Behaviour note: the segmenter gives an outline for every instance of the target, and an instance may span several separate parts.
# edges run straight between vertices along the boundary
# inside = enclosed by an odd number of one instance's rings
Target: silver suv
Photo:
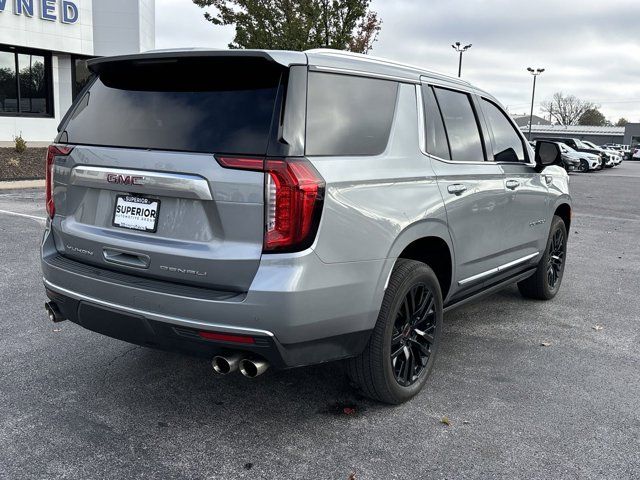
[[[49,216],[42,246],[42,265],[49,317],[56,322],[67,319],[93,331],[144,346],[183,351],[211,358],[216,373],[239,371],[252,378],[269,367],[286,368],[345,359],[350,377],[367,396],[389,403],[402,403],[420,391],[428,377],[441,339],[443,312],[516,282],[525,297],[548,300],[556,296],[562,280],[571,213],[568,179],[557,144],[539,141],[534,152],[495,98],[463,81],[395,63],[334,51],[212,51],[184,50],[95,59],[88,64],[95,75],[64,118],[47,157],[47,208]]]

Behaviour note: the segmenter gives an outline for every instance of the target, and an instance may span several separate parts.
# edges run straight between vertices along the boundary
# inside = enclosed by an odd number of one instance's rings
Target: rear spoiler
[[[87,65],[90,71],[99,75],[104,68],[120,63],[154,63],[169,62],[183,58],[219,58],[223,57],[246,58],[261,59],[279,64],[286,67],[293,65],[307,65],[308,62],[306,53],[301,52],[269,50],[219,50],[197,49],[190,49],[188,50],[160,50],[137,54],[95,58],[87,61]]]

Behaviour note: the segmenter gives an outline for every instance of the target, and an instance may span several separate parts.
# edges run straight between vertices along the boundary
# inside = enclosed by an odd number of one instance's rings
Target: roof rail
[[[311,53],[357,59],[362,61],[384,65],[404,68],[414,70],[422,75],[440,78],[445,78],[450,81],[471,87],[473,86],[468,82],[459,78],[428,70],[418,66],[407,64],[365,54],[341,50],[325,48],[318,48],[305,51],[305,53]]]

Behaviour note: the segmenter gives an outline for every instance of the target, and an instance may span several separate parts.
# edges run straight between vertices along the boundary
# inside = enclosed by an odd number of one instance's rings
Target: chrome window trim
[[[472,276],[459,281],[457,285],[462,286],[468,284],[494,274],[499,273],[510,268],[518,265],[534,258],[538,256],[541,252],[536,252],[507,263],[486,271]]]
[[[200,176],[140,170],[87,166],[77,166],[72,169],[70,183],[75,185],[114,190],[130,190],[134,192],[139,192],[141,188],[148,187],[152,188],[154,194],[164,194],[168,196],[179,196],[183,198],[193,198],[203,200],[213,200],[208,181]],[[116,183],[109,183],[106,178],[112,174],[125,176],[137,176],[143,178],[142,183],[135,185],[124,185]]]
[[[496,162],[491,160],[481,161],[455,161],[442,158],[429,153],[426,150],[426,138],[424,130],[425,114],[422,93],[422,86],[437,85],[436,83],[429,82],[431,83],[424,83],[416,84],[416,94],[418,114],[418,121],[419,149],[422,154],[440,162],[451,164],[490,165],[526,165],[535,168],[535,163],[525,162]]]
[[[149,311],[125,306],[102,300],[67,289],[54,284],[43,277],[43,282],[46,287],[53,291],[70,297],[76,300],[85,301],[101,306],[142,316],[149,319],[172,324],[211,331],[219,331],[233,333],[238,333],[252,335],[275,337],[272,332],[265,330],[202,322],[181,317],[154,313]]]
[[[428,86],[431,84],[421,83],[416,85],[416,95],[418,114],[418,125],[419,147],[421,153],[430,158],[448,164],[455,164],[486,165],[496,165],[496,162],[486,161],[455,161],[442,158],[429,153],[426,150],[425,119],[425,114],[422,93],[422,85]]]

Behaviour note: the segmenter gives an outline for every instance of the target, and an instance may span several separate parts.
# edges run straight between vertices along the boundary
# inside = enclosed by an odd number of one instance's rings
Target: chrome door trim
[[[462,286],[471,283],[486,277],[503,271],[518,265],[534,258],[538,256],[540,252],[533,253],[489,270],[464,279],[459,281],[457,285]]]
[[[139,193],[150,193],[167,196],[205,200],[213,200],[208,181],[202,177],[194,175],[127,169],[90,166],[75,166],[71,172],[70,184],[75,185],[121,191],[129,191]],[[109,183],[108,177],[115,175],[124,179],[136,177],[136,183]]]
[[[149,311],[125,306],[102,300],[67,289],[54,284],[43,277],[43,282],[46,287],[53,291],[70,297],[76,300],[85,301],[101,306],[145,317],[145,318],[162,322],[194,328],[210,331],[218,331],[232,333],[237,333],[260,336],[264,336],[275,337],[272,332],[265,330],[241,327],[222,324],[206,323],[186,318],[154,313]]]

